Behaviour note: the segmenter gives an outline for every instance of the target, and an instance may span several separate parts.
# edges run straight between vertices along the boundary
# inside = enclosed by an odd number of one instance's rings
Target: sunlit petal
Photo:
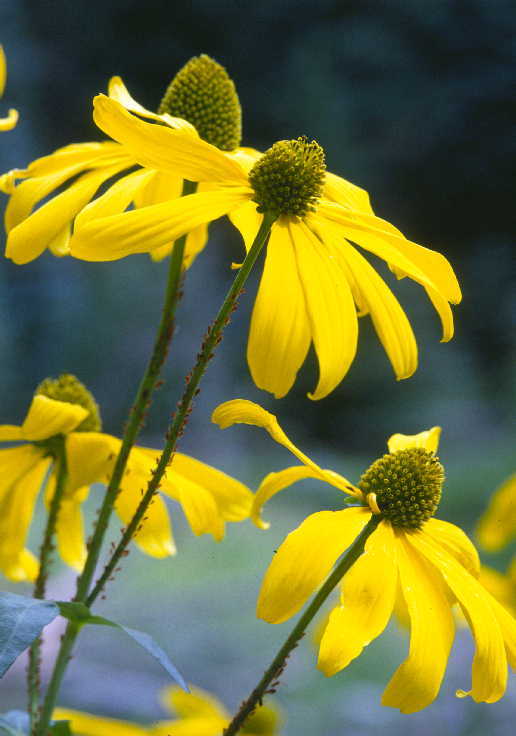
[[[24,440],[33,441],[41,441],[58,434],[66,434],[74,430],[88,415],[88,411],[83,407],[76,404],[51,399],[38,393],[33,399],[21,428]]]
[[[419,447],[427,450],[433,453],[437,452],[441,431],[440,427],[436,426],[414,435],[394,434],[388,440],[388,448],[390,453],[409,448]]]

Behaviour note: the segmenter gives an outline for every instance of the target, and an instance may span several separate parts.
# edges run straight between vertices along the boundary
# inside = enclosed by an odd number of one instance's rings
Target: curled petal
[[[395,434],[390,437],[388,441],[388,448],[390,453],[409,448],[419,447],[427,450],[435,454],[437,451],[441,432],[441,428],[436,426],[428,430],[412,435]]]
[[[54,400],[42,395],[36,395],[33,399],[26,417],[21,427],[23,438],[29,441],[41,441],[58,434],[66,434],[73,431],[88,415],[88,411],[83,407],[76,404]]]

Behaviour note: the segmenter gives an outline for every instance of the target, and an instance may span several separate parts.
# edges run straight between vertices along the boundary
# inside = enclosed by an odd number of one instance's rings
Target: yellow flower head
[[[11,130],[17,125],[19,115],[16,109],[9,109],[8,116],[4,118],[0,118],[0,132]],[[2,97],[5,89],[7,74],[7,68],[5,54],[2,46],[0,43],[0,98]]]
[[[73,376],[66,374],[56,379],[46,379],[38,387],[22,426],[0,424],[0,442],[24,442],[18,446],[0,450],[0,570],[13,581],[33,580],[38,574],[38,561],[25,545],[38,493],[49,473],[45,500],[48,504],[54,492],[56,479],[56,443],[64,443],[67,468],[67,480],[57,522],[58,551],[63,561],[78,571],[82,569],[86,554],[81,506],[88,495],[90,485],[99,482],[108,483],[121,442],[118,438],[102,432],[98,407],[90,392]],[[226,521],[241,521],[249,516],[253,495],[245,486],[222,472],[186,455],[176,453],[160,487],[161,493],[179,502],[195,535],[210,533],[218,541],[224,537]],[[158,450],[133,447],[114,507],[125,525],[131,520],[160,454]],[[146,512],[146,520],[133,541],[147,554],[159,558],[174,554],[175,550],[168,513],[163,497],[157,496]]]
[[[145,207],[172,200],[182,195],[183,177],[177,172],[165,172],[152,168],[142,169],[130,149],[112,141],[101,143],[87,143],[71,144],[31,163],[27,169],[8,172],[0,177],[0,190],[11,195],[5,214],[5,226],[8,234],[6,256],[18,264],[24,264],[38,257],[48,248],[56,256],[68,255],[72,228],[88,222],[93,217],[101,217],[110,214],[114,205],[117,212],[130,207]],[[152,119],[159,127],[183,132],[187,136],[227,150],[239,150],[241,131],[241,111],[234,85],[224,68],[204,54],[189,61],[173,80],[162,101],[159,113],[150,112],[134,100],[119,77],[113,77],[108,84],[109,98],[138,118]],[[204,246],[207,238],[206,224],[189,230],[185,251],[185,266],[189,266]],[[99,188],[116,176],[118,180],[109,187],[109,203],[106,210],[106,200],[101,198],[90,204]],[[154,249],[151,254],[154,259],[160,260],[170,253],[174,238],[164,240],[161,248]],[[36,209],[37,204],[69,181],[69,186]],[[18,187],[15,180],[22,180]]]
[[[319,383],[310,398],[319,399],[330,393],[342,380],[356,355],[358,333],[358,315],[369,314],[398,379],[410,377],[417,367],[417,346],[410,323],[394,295],[368,261],[354,245],[385,260],[398,278],[407,276],[422,285],[441,318],[444,342],[453,336],[453,320],[449,303],[459,303],[462,294],[453,271],[445,256],[409,241],[391,224],[375,216],[366,191],[326,171],[323,149],[315,142],[304,138],[276,142],[264,155],[247,148],[229,154],[188,133],[141,119],[117,100],[99,94],[94,100],[94,120],[100,128],[124,147],[145,170],[159,171],[164,175],[180,175],[209,190],[124,213],[127,203],[109,190],[89,207],[88,216],[79,218],[70,246],[72,255],[86,260],[107,261],[142,252],[158,252],[166,243],[226,214],[240,231],[248,250],[266,213],[276,216],[267,249],[265,266],[252,317],[247,355],[251,373],[257,386],[281,398],[290,390],[313,342],[319,364]]]
[[[140,726],[126,722],[66,709],[57,709],[54,713],[54,720],[70,720],[72,732],[76,736],[138,736],[212,736],[219,736],[230,721],[230,715],[224,706],[215,697],[199,688],[192,687],[189,694],[176,687],[168,687],[162,693],[162,702],[166,709],[178,716],[172,720],[161,721],[151,726]],[[278,736],[282,720],[275,704],[262,707],[247,719],[240,733],[246,736]]]
[[[275,440],[287,447],[305,464],[267,475],[256,494],[252,514],[255,523],[263,526],[259,514],[262,505],[276,493],[302,478],[315,477],[327,482],[348,494],[361,504],[347,509],[314,513],[286,538],[277,551],[266,573],[258,599],[257,616],[271,623],[280,623],[295,615],[326,578],[337,560],[352,543],[374,513],[382,516],[379,525],[366,542],[365,551],[341,581],[341,602],[331,613],[320,643],[318,666],[328,677],[345,668],[374,639],[382,633],[391,617],[398,597],[402,596],[410,621],[410,645],[408,657],[394,674],[383,695],[382,704],[398,708],[405,714],[421,710],[434,700],[440,688],[454,636],[453,604],[458,603],[464,612],[476,643],[472,669],[472,685],[469,692],[457,691],[459,697],[471,695],[475,701],[495,702],[504,695],[507,679],[507,663],[516,666],[516,622],[508,612],[478,581],[479,559],[474,546],[459,527],[433,517],[444,476],[435,456],[440,432],[438,427],[413,435],[394,434],[388,441],[389,454],[370,466],[357,487],[338,474],[320,468],[292,445],[273,416],[251,401],[235,400],[221,405],[214,411],[213,420],[223,428],[242,422],[265,428]]]
[[[480,545],[490,552],[497,552],[516,538],[516,472],[502,484],[493,495],[487,510],[479,521],[476,532]]]

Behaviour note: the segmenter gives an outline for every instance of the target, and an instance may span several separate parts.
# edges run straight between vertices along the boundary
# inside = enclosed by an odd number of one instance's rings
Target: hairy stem
[[[50,503],[43,539],[40,550],[40,566],[33,593],[33,598],[44,599],[46,590],[46,583],[52,556],[53,543],[61,502],[66,485],[68,475],[64,439],[60,439],[55,471],[57,475],[54,493]],[[42,637],[38,637],[29,648],[29,657],[27,673],[28,697],[28,707],[30,722],[30,733],[34,734],[39,713],[40,663]]]
[[[206,332],[196,363],[187,378],[185,389],[166,435],[166,443],[146,490],[137,509],[92,591],[86,600],[86,605],[91,605],[102,591],[143,520],[146,511],[157,491],[175,450],[177,443],[183,432],[192,409],[193,401],[199,390],[199,385],[217,346],[221,342],[223,332],[235,307],[242,289],[266,241],[275,218],[267,213],[249,251],[231,286],[215,319]]]
[[[374,515],[367,524],[343,558],[336,566],[310,604],[280,649],[262,678],[246,700],[242,704],[239,710],[223,733],[223,736],[236,736],[246,720],[262,702],[264,696],[270,689],[271,685],[275,688],[278,680],[285,668],[290,654],[296,646],[310,623],[330,594],[345,574],[364,551],[365,542],[377,527],[382,517]]]

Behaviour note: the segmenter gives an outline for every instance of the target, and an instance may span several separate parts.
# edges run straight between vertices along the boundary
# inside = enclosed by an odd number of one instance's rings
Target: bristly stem
[[[87,606],[91,605],[102,591],[143,520],[146,511],[157,491],[175,450],[178,440],[181,436],[192,409],[193,401],[199,390],[199,385],[217,346],[222,339],[223,332],[237,303],[241,291],[268,237],[272,225],[276,218],[270,214],[266,213],[254,241],[231,286],[215,319],[206,332],[196,363],[186,379],[186,386],[166,435],[166,443],[146,490],[134,515],[124,532],[105,568],[86,600]]]
[[[60,507],[68,476],[67,463],[63,437],[56,444],[55,471],[57,476],[53,495],[49,507],[46,525],[39,555],[40,565],[34,588],[33,597],[40,599],[45,598],[46,585],[53,549],[53,539],[55,534]],[[40,661],[42,638],[41,636],[34,640],[29,650],[28,657],[27,681],[28,687],[28,705],[30,724],[30,733],[34,734],[39,713]]]
[[[142,379],[126,425],[121,445],[103,501],[89,547],[84,569],[78,580],[75,600],[82,601],[86,598],[95,570],[104,538],[131,450],[141,429],[173,334],[176,308],[180,298],[181,280],[185,246],[187,236],[185,234],[175,242],[170,258],[168,279],[161,319],[152,353]],[[195,192],[197,184],[184,180],[182,196]]]
[[[248,717],[261,705],[263,698],[272,688],[276,688],[278,679],[284,670],[289,656],[304,634],[306,629],[325,601],[344,575],[364,551],[366,541],[376,528],[381,520],[381,516],[373,515],[348,551],[336,566],[310,604],[280,649],[258,684],[241,706],[239,710],[227,727],[223,732],[223,736],[236,736]]]

